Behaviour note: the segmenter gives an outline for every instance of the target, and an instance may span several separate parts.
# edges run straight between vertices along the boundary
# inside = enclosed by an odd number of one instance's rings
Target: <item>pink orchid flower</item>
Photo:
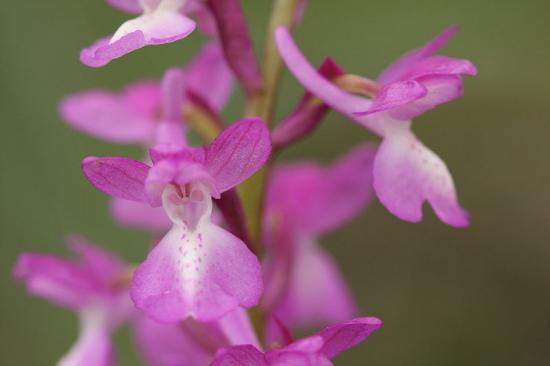
[[[376,96],[372,100],[347,93],[317,73],[300,51],[294,42],[288,30],[280,27],[276,32],[276,40],[282,58],[291,72],[304,87],[332,108],[384,138],[374,161],[374,189],[382,204],[392,213],[401,219],[412,222],[419,222],[422,218],[422,206],[425,201],[429,202],[438,217],[447,224],[458,227],[467,226],[469,221],[467,212],[459,205],[452,178],[444,162],[434,153],[422,144],[412,131],[410,119],[438,105],[460,97],[462,93],[462,75],[475,75],[477,71],[473,64],[468,61],[433,55],[447,42],[457,30],[452,27],[422,47],[403,56],[382,73],[379,79]]]
[[[318,237],[342,225],[360,213],[372,196],[372,162],[376,151],[373,145],[367,144],[356,148],[330,167],[323,167],[311,162],[293,163],[277,168],[273,173],[268,186],[264,232],[265,241],[268,248],[268,259],[264,266],[266,279],[266,292],[264,296],[264,307],[293,328],[306,328],[314,326],[333,324],[352,318],[357,312],[351,293],[337,265],[330,255],[318,246]]]
[[[225,61],[220,46],[216,43],[211,43],[204,46],[197,55],[181,70],[172,68],[166,72],[161,82],[151,81],[144,81],[133,84],[118,93],[102,90],[94,90],[81,92],[67,96],[61,101],[59,109],[62,117],[69,125],[91,136],[116,143],[138,143],[148,148],[158,143],[167,143],[186,144],[185,137],[171,122],[179,121],[185,125],[182,115],[182,107],[189,102],[188,94],[192,94],[200,98],[215,112],[221,111],[226,103],[233,89],[233,76]],[[164,232],[170,228],[171,222],[161,208],[153,208],[143,203],[114,198],[111,202],[111,212],[116,221],[125,226],[147,229],[156,232]]]
[[[209,43],[203,47],[191,61],[180,70],[172,69],[165,73],[162,82],[152,81],[142,81],[130,85],[120,92],[115,93],[105,90],[92,90],[76,93],[63,98],[59,106],[60,115],[69,125],[82,132],[103,140],[118,143],[139,143],[149,147],[157,143],[156,139],[161,122],[165,120],[182,120],[181,107],[190,102],[187,96],[190,92],[200,97],[213,110],[217,112],[222,110],[233,90],[233,76],[224,59],[223,53],[218,43]]]
[[[333,365],[330,360],[340,353],[363,341],[382,326],[382,322],[378,318],[368,317],[355,319],[348,322],[329,327],[312,336],[287,344],[280,348],[263,352],[253,345],[242,345],[220,350],[211,366],[238,366],[243,365],[266,366],[328,366]]]
[[[120,9],[131,12],[138,12],[142,15],[125,22],[117,29],[113,35],[100,39],[89,47],[82,50],[80,54],[80,59],[83,64],[92,67],[102,67],[111,61],[124,55],[148,45],[156,45],[174,42],[188,36],[196,27],[196,23],[186,15],[189,14],[188,4],[197,0],[110,0],[111,4]]]
[[[86,158],[82,165],[84,173],[94,187],[112,196],[140,202],[147,202],[154,206],[162,206],[172,222],[172,227],[163,239],[152,249],[147,258],[137,269],[132,282],[131,296],[137,307],[158,321],[175,322],[191,316],[201,321],[215,320],[239,306],[246,308],[256,305],[263,290],[260,265],[256,257],[241,240],[211,221],[212,198],[219,198],[222,193],[236,186],[256,172],[267,160],[271,151],[271,143],[268,129],[263,121],[252,118],[239,121],[224,131],[206,148],[191,148],[161,145],[151,150],[153,168],[139,161],[123,158]]]
[[[188,319],[182,322],[173,324],[159,323],[152,319],[145,316],[138,317],[134,325],[134,332],[138,348],[143,358],[149,365],[162,366],[188,366],[207,365],[212,362],[218,349],[235,345],[251,344],[259,348],[259,343],[249,318],[244,309],[238,308],[214,322],[198,322],[192,319]]]
[[[80,259],[76,262],[54,256],[35,253],[24,253],[19,256],[13,272],[15,278],[24,283],[31,294],[45,298],[77,313],[80,321],[80,336],[69,352],[58,362],[58,366],[110,366],[115,364],[115,356],[111,342],[111,334],[134,312],[127,290],[117,286],[116,281],[129,269],[123,262],[106,251],[86,242],[82,238],[73,237],[69,243],[70,248]]]

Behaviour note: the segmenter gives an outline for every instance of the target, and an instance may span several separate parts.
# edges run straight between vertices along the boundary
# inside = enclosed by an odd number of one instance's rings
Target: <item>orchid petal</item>
[[[105,91],[98,90],[96,91],[89,91],[75,94],[65,97],[60,104],[60,113],[65,121],[73,127],[87,134],[110,141],[126,143],[132,143],[148,141],[153,130],[154,126],[152,116],[143,114],[136,110],[124,100],[124,97]]]
[[[409,131],[403,129],[389,135],[384,139],[379,149],[374,162],[374,188],[382,204],[392,213],[403,220],[413,222],[419,222],[422,217],[422,206],[424,201],[428,201],[439,218],[450,226],[463,227],[468,225],[468,214],[458,203],[457,196],[452,178],[445,164],[439,157],[426,147]]]
[[[143,315],[138,317],[135,323],[135,335],[138,348],[144,358],[150,365],[161,366],[188,366],[207,365],[212,359],[212,352],[201,344],[179,324],[169,324],[159,323],[148,317]]]
[[[216,43],[210,43],[202,47],[198,54],[184,69],[184,81],[186,88],[199,96],[208,103],[209,107],[216,111],[220,111],[226,103],[233,89],[233,74],[226,62],[220,45]]]
[[[162,81],[162,90],[163,116],[165,120],[172,121],[180,121],[181,119],[183,101],[184,91],[184,75],[182,71],[175,68],[171,68],[165,72]]]
[[[271,152],[271,142],[269,130],[261,119],[254,118],[240,120],[222,132],[212,143],[207,149],[205,165],[212,176],[216,181],[216,188],[221,193],[234,187],[247,179],[262,167],[268,159]]]
[[[458,30],[457,26],[450,27],[423,46],[417,49],[411,51],[402,56],[395,61],[381,73],[377,80],[380,84],[385,85],[396,81],[402,79],[404,75],[408,73],[418,62],[425,58],[429,57],[441,49],[454,35]]]
[[[250,365],[259,366],[269,366],[269,364],[265,361],[264,354],[252,345],[241,345],[228,348],[222,349],[217,352],[215,360],[211,364],[211,366],[252,366]]]
[[[406,105],[401,106],[387,112],[391,118],[403,121],[407,121],[424,113],[440,105],[461,97],[463,93],[463,83],[460,77],[452,75],[448,75],[444,76],[438,76],[424,77],[422,80],[422,85],[427,89],[427,94],[423,97]]]
[[[215,188],[215,183],[214,179],[201,163],[186,159],[163,159],[156,163],[150,170],[145,183],[146,190],[149,201],[153,207],[161,206],[162,200],[162,194],[166,185],[172,183],[182,185],[196,181],[202,181],[211,188],[213,197],[219,197],[219,193]]]
[[[165,232],[169,230],[171,226],[171,222],[162,208],[158,207],[152,207],[148,204],[116,198],[111,199],[111,213],[115,220],[120,224],[129,227],[149,230],[157,232]]]
[[[28,292],[35,296],[43,297],[61,306],[76,310],[86,305],[92,298],[102,291],[99,283],[88,273],[79,266],[67,260],[61,259],[54,256],[32,253],[24,253],[19,256],[13,271],[13,275],[17,280],[25,283],[27,288]]]
[[[316,243],[303,242],[298,243],[288,286],[279,305],[274,312],[290,327],[303,329],[320,325],[334,324],[345,321],[353,317],[357,311],[351,292],[337,265],[330,255],[320,248]]]
[[[335,110],[380,135],[383,135],[382,126],[374,122],[369,118],[361,118],[355,115],[354,112],[368,110],[372,103],[370,100],[347,93],[319,74],[317,71],[305,58],[294,42],[288,30],[283,27],[279,27],[275,32],[275,38],[281,57],[292,74],[307,90],[319,98],[329,106]]]
[[[90,183],[97,189],[112,196],[129,200],[143,202],[148,202],[145,193],[145,181],[150,167],[143,163],[132,159],[113,157],[100,158],[92,157],[86,157],[82,163],[82,169],[84,174]]]
[[[82,237],[77,235],[71,235],[67,240],[68,245],[73,252],[80,258],[80,264],[82,269],[94,274],[94,278],[98,279],[107,289],[112,283],[113,279],[120,275],[126,270],[127,266],[121,259],[104,249],[92,244]]]
[[[107,3],[113,7],[117,8],[118,9],[129,13],[138,14],[142,12],[143,10],[139,2],[139,0],[107,0]]]
[[[473,76],[477,75],[477,69],[473,63],[468,60],[458,59],[442,56],[438,56],[436,55],[423,59],[411,68],[403,77],[407,79],[418,79],[426,76],[449,75],[468,75]]]
[[[240,306],[248,308],[256,304],[262,292],[261,271],[258,260],[248,249],[244,243],[228,232],[208,222],[204,222],[194,231],[188,231],[185,227],[175,226],[149,254],[146,260],[137,269],[132,282],[131,296],[137,307],[156,320],[164,322],[175,322],[191,316],[200,321],[209,321],[218,319],[230,311]]]
[[[76,365],[83,366],[116,366],[116,356],[110,338],[110,333],[101,322],[101,320],[95,319],[95,314],[87,314],[85,313],[81,315],[81,329],[79,337],[77,341],[70,350],[57,364],[57,366],[72,366]]]
[[[426,96],[428,91],[424,85],[415,80],[406,80],[399,82],[395,82],[382,87],[379,91],[374,99],[372,104],[369,109],[363,112],[356,112],[355,114],[359,116],[382,112],[384,111],[391,110],[418,100]]]
[[[89,47],[82,50],[80,56],[81,62],[91,67],[101,67],[113,60],[147,45],[155,45],[173,42],[186,37],[195,29],[196,25],[194,21],[176,11],[159,9],[123,23],[112,37],[108,37],[101,39]]]
[[[382,325],[382,321],[373,317],[356,318],[348,322],[329,327],[317,333],[316,335],[321,337],[324,343],[320,353],[331,359],[340,353],[354,346],[368,338],[373,333],[379,329]]]

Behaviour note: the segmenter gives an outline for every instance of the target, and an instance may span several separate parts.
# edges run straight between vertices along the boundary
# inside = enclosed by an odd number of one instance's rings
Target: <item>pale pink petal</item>
[[[461,227],[468,225],[468,213],[459,205],[452,178],[444,162],[436,155],[422,144],[409,130],[396,130],[385,138],[380,146],[374,162],[374,188],[382,204],[392,213],[403,220],[413,222],[419,222],[422,217],[422,206],[425,201],[429,202],[437,215],[442,221],[452,226]]]
[[[407,53],[395,61],[381,73],[377,80],[380,84],[385,85],[395,81],[399,80],[415,66],[419,61],[432,55],[441,49],[454,35],[458,30],[457,26],[450,27],[423,46]]]
[[[93,298],[102,292],[101,284],[89,273],[76,264],[69,261],[53,256],[34,253],[26,253],[19,255],[16,265],[13,270],[13,275],[16,280],[24,282],[27,288],[28,292],[35,296],[43,297],[59,305],[73,309],[78,309],[84,306]]]
[[[345,321],[353,317],[357,311],[351,292],[336,263],[330,256],[315,243],[302,242],[297,244],[288,286],[282,297],[280,304],[274,311],[285,323],[293,328],[304,329],[315,326],[333,324]]]
[[[269,130],[262,120],[255,118],[248,118],[237,122],[222,132],[212,143],[207,149],[205,166],[216,181],[217,190],[221,193],[234,187],[250,177],[264,165],[271,153],[271,140]]]
[[[143,163],[132,159],[113,157],[100,158],[94,157],[86,157],[82,163],[82,171],[90,183],[97,189],[112,196],[129,200],[143,202],[148,202],[145,192],[145,183],[150,167]]]
[[[372,104],[368,110],[361,112],[356,112],[357,115],[361,116],[394,109],[418,100],[427,95],[428,91],[424,85],[415,80],[406,80],[404,81],[395,82],[382,87],[379,91],[374,99]]]
[[[171,226],[171,222],[166,215],[162,207],[151,207],[149,204],[116,198],[111,199],[111,213],[114,218],[119,224],[133,228],[144,229],[159,232],[167,232]]]
[[[93,319],[83,319],[81,322],[81,330],[80,335],[77,341],[70,350],[56,365],[61,366],[116,366],[116,356],[111,341],[109,332],[100,324],[93,324],[101,321]]]
[[[202,321],[210,321],[218,319],[239,306],[247,308],[256,305],[262,292],[261,269],[258,260],[248,249],[244,243],[228,232],[208,222],[205,222],[193,232],[181,226],[175,226],[149,254],[146,260],[137,269],[132,282],[131,296],[137,307],[156,320],[166,322],[175,322],[190,316]]]
[[[212,359],[215,350],[211,350],[194,337],[180,324],[171,324],[159,323],[148,317],[143,315],[138,317],[135,323],[135,339],[138,347],[137,348],[147,363],[153,366],[193,366],[208,365]]]
[[[194,30],[196,25],[194,21],[176,11],[160,10],[156,10],[126,22],[122,24],[112,37],[107,37],[98,41],[88,48],[82,50],[80,56],[81,62],[92,67],[100,67],[105,65],[111,61],[133,51],[148,45],[155,45],[173,42],[186,37]]]
[[[368,338],[373,333],[379,329],[382,325],[382,321],[373,317],[356,318],[348,322],[329,327],[315,334],[323,339],[323,346],[320,352],[331,359],[340,353],[347,350]]]
[[[391,118],[403,121],[407,121],[420,115],[440,105],[461,97],[463,93],[463,84],[462,80],[459,76],[449,75],[444,76],[429,76],[418,79],[427,90],[427,94],[423,97],[406,105],[401,106],[387,112]]]
[[[212,109],[216,111],[220,111],[226,103],[233,89],[233,74],[226,62],[220,45],[216,43],[210,43],[202,47],[199,53],[184,69],[184,80],[186,88],[204,99]]]
[[[122,92],[122,97],[124,102],[127,106],[141,115],[146,116],[151,120],[157,120],[159,115],[162,97],[161,86],[159,82],[155,80],[147,80],[143,81],[139,81],[128,85]]]
[[[68,124],[83,132],[96,137],[116,142],[130,143],[143,142],[149,140],[154,128],[154,122],[150,116],[143,115],[124,102],[124,98],[116,94],[110,92],[97,90],[98,91],[90,91],[74,94],[66,97],[61,101],[59,109],[62,117]]]
[[[222,349],[217,352],[215,360],[212,362],[211,366],[270,366],[265,360],[264,354],[252,345],[241,345],[239,346],[235,346],[230,348]]]
[[[139,2],[139,0],[107,0],[108,4],[112,6],[121,10],[129,13],[138,14],[142,12],[143,10]]]

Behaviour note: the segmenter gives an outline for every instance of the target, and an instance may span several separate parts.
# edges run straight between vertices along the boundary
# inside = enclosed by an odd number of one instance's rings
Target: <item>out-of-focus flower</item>
[[[293,328],[301,328],[339,323],[352,318],[356,311],[350,290],[331,256],[318,246],[316,238],[339,227],[357,215],[365,206],[372,196],[372,163],[375,153],[375,146],[368,144],[356,148],[330,167],[324,168],[312,162],[294,163],[279,167],[274,171],[268,186],[264,232],[265,242],[268,248],[268,259],[265,264],[266,284],[266,292],[264,296],[264,307]]]
[[[208,365],[213,360],[217,350],[221,348],[236,345],[250,344],[260,348],[259,343],[246,312],[242,308],[238,308],[214,322],[198,322],[192,319],[188,319],[182,322],[174,324],[159,323],[152,319],[145,316],[137,317],[134,330],[138,349],[148,364],[156,366],[193,366]]]
[[[118,28],[113,35],[100,39],[89,47],[82,50],[80,54],[80,61],[89,67],[102,67],[111,61],[124,55],[148,45],[156,45],[174,42],[188,36],[196,28],[196,23],[187,16],[186,4],[195,0],[109,0],[111,4],[125,11],[142,13],[138,17],[127,21]]]
[[[242,345],[220,350],[211,366],[232,366],[243,365],[266,366],[332,366],[331,358],[363,341],[382,326],[382,322],[378,318],[369,317],[355,319],[348,322],[329,327],[311,336],[269,351],[263,352],[251,345]]]
[[[31,294],[45,298],[77,313],[80,321],[80,334],[78,340],[71,349],[59,362],[59,366],[112,366],[115,362],[115,355],[111,342],[111,335],[133,312],[133,307],[126,289],[117,285],[117,279],[122,278],[129,269],[125,264],[111,254],[77,237],[72,237],[69,243],[71,250],[79,257],[79,261],[72,261],[54,256],[35,253],[24,253],[19,256],[13,272],[15,278],[24,283]]]
[[[142,202],[148,202],[153,206],[162,206],[174,225],[167,235],[152,249],[147,258],[137,269],[132,282],[131,296],[137,307],[156,320],[168,322],[181,320],[191,316],[201,321],[215,320],[239,306],[247,308],[256,304],[263,290],[260,265],[256,257],[239,238],[211,222],[212,198],[219,198],[220,194],[236,186],[256,172],[268,159],[271,149],[269,132],[263,121],[256,119],[245,119],[234,124],[223,132],[207,148],[186,148],[167,144],[158,146],[151,150],[153,168],[139,161],[123,158],[86,158],[82,166],[84,173],[94,187],[115,197]]]
[[[440,104],[460,96],[462,92],[462,74],[475,75],[476,68],[468,61],[432,55],[444,45],[456,30],[451,28],[421,48],[407,54],[389,67],[379,78],[380,85],[373,100],[353,95],[342,90],[316,72],[297,47],[287,29],[279,28],[276,33],[276,39],[281,55],[289,69],[302,85],[328,105],[363,126],[384,138],[374,161],[374,188],[380,201],[391,213],[406,221],[417,222],[421,220],[423,202],[428,201],[440,219],[449,225],[460,227],[468,225],[468,214],[459,204],[452,178],[444,162],[436,155],[419,141],[412,131],[410,119]]]
[[[61,101],[59,109],[62,117],[68,124],[82,132],[98,138],[117,143],[139,143],[148,147],[157,143],[158,127],[163,120],[182,120],[181,107],[190,102],[186,96],[190,92],[201,97],[213,110],[219,111],[223,108],[233,89],[233,80],[232,73],[225,61],[220,46],[216,43],[210,43],[203,47],[197,55],[180,71],[172,68],[164,76],[162,82],[148,81],[134,83],[117,93],[105,90],[89,90],[67,96]]]

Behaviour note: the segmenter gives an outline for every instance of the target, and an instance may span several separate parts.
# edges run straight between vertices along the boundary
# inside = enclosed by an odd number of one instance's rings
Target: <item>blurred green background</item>
[[[415,225],[398,221],[375,202],[364,215],[349,226],[323,239],[323,243],[339,260],[365,314],[376,315],[386,321],[383,330],[336,361],[340,365],[550,365],[550,170],[548,165],[550,128],[550,3],[546,0],[507,1],[373,0],[311,1],[303,24],[295,33],[306,55],[317,64],[328,54],[351,72],[373,77],[398,55],[423,43],[451,24],[460,24],[461,31],[442,53],[471,59],[479,68],[479,77],[466,79],[464,98],[423,115],[414,125],[420,138],[446,161],[454,176],[462,202],[472,215],[472,226],[464,231],[443,226],[427,208],[423,223]],[[94,191],[84,180],[78,165],[85,155],[123,155],[140,157],[140,149],[103,143],[80,134],[60,122],[55,105],[64,94],[88,88],[119,88],[135,79],[159,77],[165,68],[184,63],[204,40],[197,32],[184,41],[165,46],[146,48],[96,71],[78,63],[78,50],[111,31],[128,16],[98,1],[7,1],[0,12],[2,145],[1,164],[1,275],[0,365],[53,365],[75,339],[77,327],[74,315],[38,299],[27,297],[22,287],[13,283],[9,274],[17,254],[23,251],[66,253],[62,243],[66,233],[80,233],[137,263],[143,257],[148,244],[147,233],[122,229],[109,219],[106,196]],[[313,158],[328,161],[372,135],[333,113],[314,136],[288,151],[284,159]],[[242,1],[258,45],[262,42],[270,1]],[[286,72],[279,111],[281,116],[291,109],[302,90]],[[121,365],[137,364],[131,349],[130,332],[126,330],[116,338],[122,349]],[[236,95],[226,113],[227,120],[240,116],[242,96]]]

